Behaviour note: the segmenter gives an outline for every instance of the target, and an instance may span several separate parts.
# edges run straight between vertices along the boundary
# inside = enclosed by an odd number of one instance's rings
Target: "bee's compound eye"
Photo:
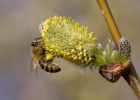
[[[39,43],[37,42],[33,42],[32,41],[31,46],[35,46]]]

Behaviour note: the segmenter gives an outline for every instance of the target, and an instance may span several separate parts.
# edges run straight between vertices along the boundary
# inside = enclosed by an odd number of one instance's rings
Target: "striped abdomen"
[[[52,62],[45,61],[43,60],[39,60],[39,62],[38,62],[40,67],[44,70],[51,73],[55,73],[60,71],[61,69],[58,65]]]

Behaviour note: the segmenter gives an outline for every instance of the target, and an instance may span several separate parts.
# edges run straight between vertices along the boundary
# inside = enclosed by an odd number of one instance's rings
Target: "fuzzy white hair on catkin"
[[[39,30],[41,34],[42,34],[44,27],[45,21],[42,21],[40,25],[39,26]]]
[[[98,66],[97,68],[94,66],[86,66],[78,65],[74,63],[72,63],[69,61],[67,61],[70,65],[71,66],[81,72],[82,74],[86,72],[90,72],[94,73],[98,70]]]

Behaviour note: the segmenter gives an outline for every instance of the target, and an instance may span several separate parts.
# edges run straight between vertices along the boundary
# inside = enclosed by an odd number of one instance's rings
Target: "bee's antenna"
[[[37,38],[34,39],[37,41],[42,39],[42,37],[41,37]]]

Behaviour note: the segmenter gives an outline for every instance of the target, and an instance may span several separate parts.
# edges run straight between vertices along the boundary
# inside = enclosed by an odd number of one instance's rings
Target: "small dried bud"
[[[104,66],[100,69],[99,73],[110,82],[114,82],[113,83],[117,81],[118,81],[118,80],[124,71],[130,67],[131,62],[129,59],[124,65],[120,62],[115,62],[109,63]]]

